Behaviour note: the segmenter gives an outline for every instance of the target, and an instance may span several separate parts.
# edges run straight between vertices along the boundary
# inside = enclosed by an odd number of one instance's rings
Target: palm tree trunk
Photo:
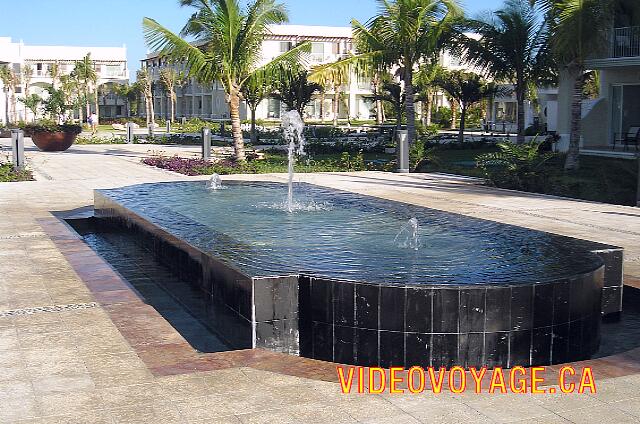
[[[584,79],[581,71],[576,78],[574,85],[571,109],[571,124],[569,145],[565,165],[565,170],[577,170],[579,167],[579,157],[581,133],[582,105],[583,92],[584,88]]]
[[[155,114],[154,105],[153,92],[151,92],[149,96],[149,103],[150,117],[150,121],[153,126],[155,126]]]
[[[238,91],[235,87],[232,87],[229,96],[229,106],[232,130],[232,134],[234,145],[235,158],[237,162],[245,162],[246,160],[243,136],[241,128],[240,113],[240,97]]]
[[[320,119],[323,124],[325,122],[324,111],[325,94],[324,89],[323,89],[321,93],[320,102]]]
[[[339,104],[340,94],[339,89],[336,85],[334,88],[334,95],[332,107],[333,109],[333,125],[335,128],[338,124],[338,120]]]
[[[256,112],[257,108],[257,104],[252,107],[250,107],[251,115],[251,143],[255,146],[257,143],[256,120]]]
[[[429,94],[426,101],[425,126],[430,126],[432,123],[432,118],[433,100],[431,95]]]
[[[172,91],[170,101],[170,106],[171,112],[170,118],[171,122],[174,122],[175,120],[175,97],[176,99],[175,91]]]
[[[415,116],[414,91],[413,82],[413,73],[412,64],[405,65],[405,77],[404,81],[405,85],[405,102],[408,136],[408,141],[411,145],[416,139]]]
[[[457,128],[458,107],[457,102],[455,99],[450,99],[451,113],[451,125],[450,127],[452,130]]]
[[[10,119],[9,100],[9,92],[7,89],[5,92],[5,115],[6,123],[7,125],[10,123]]]
[[[467,110],[467,106],[463,104],[462,103],[461,114],[460,125],[458,139],[459,142],[462,143],[464,142],[464,133],[466,117]]]
[[[383,108],[382,101],[378,97],[380,93],[380,80],[379,75],[377,72],[374,76],[372,83],[374,90],[374,94],[376,97],[375,103],[376,113],[376,124],[381,126],[384,121]]]
[[[11,94],[11,104],[13,120],[14,123],[18,122],[17,109],[17,103],[15,95],[15,89],[12,89]]]
[[[100,118],[100,114],[99,97],[99,93],[97,88],[96,87],[95,94],[95,104],[96,116],[98,117],[98,121]]]
[[[517,142],[520,144],[525,142],[525,112],[524,108],[525,92],[525,88],[519,84],[519,88],[516,89],[517,107]]]

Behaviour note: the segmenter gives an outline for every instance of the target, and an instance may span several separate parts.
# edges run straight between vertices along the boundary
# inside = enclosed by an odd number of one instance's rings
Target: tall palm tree
[[[154,109],[153,86],[153,80],[151,74],[147,68],[141,68],[137,73],[137,83],[145,99],[145,110],[147,126],[155,126],[155,113]]]
[[[30,65],[25,65],[22,69],[22,82],[24,86],[24,93],[25,97],[28,97],[32,78],[33,78],[34,70],[32,66]]]
[[[167,94],[169,102],[169,120],[173,123],[175,120],[175,112],[177,100],[176,88],[182,84],[184,77],[181,73],[170,67],[165,67],[160,72],[160,82]]]
[[[82,124],[83,120],[83,112],[84,92],[84,88],[83,84],[73,72],[67,75],[62,75],[59,77],[60,83],[60,90],[64,94],[64,98],[72,103],[72,109],[77,110],[79,119]]]
[[[310,43],[303,43],[266,64],[258,67],[261,57],[260,48],[264,38],[269,32],[269,25],[285,23],[288,19],[284,5],[271,0],[255,0],[244,9],[239,4],[238,0],[181,0],[180,5],[194,7],[195,11],[179,35],[175,34],[150,18],[144,18],[143,25],[146,41],[149,47],[160,52],[162,56],[178,62],[186,61],[188,76],[195,78],[198,82],[209,84],[219,80],[225,89],[231,120],[235,157],[237,161],[242,162],[246,160],[240,117],[240,106],[241,90],[253,73],[269,71],[276,73],[288,62],[298,62],[301,53],[310,51]],[[195,37],[197,42],[192,45],[181,37]]]
[[[333,64],[336,65],[328,67],[322,66],[314,68],[309,76],[309,80],[316,83],[321,87],[329,87],[333,92],[332,106],[333,124],[334,127],[338,125],[339,107],[342,89],[343,86],[349,83],[350,69],[349,65],[345,66],[341,66],[341,59]]]
[[[61,75],[61,70],[59,65],[57,61],[53,62],[55,63],[50,64],[47,72],[51,78],[52,80],[52,85],[54,89],[57,89],[57,85],[59,81],[59,79]]]
[[[415,140],[415,104],[414,75],[416,66],[423,61],[433,57],[449,42],[455,23],[463,16],[457,0],[378,0],[379,12],[365,25],[354,19],[352,23],[355,40],[360,52],[354,56],[344,60],[342,65],[355,65],[356,69],[372,69],[384,64],[387,69],[394,67],[399,69],[405,92],[405,112],[410,143]],[[320,71],[332,66],[332,64],[323,66]]]
[[[495,91],[495,86],[482,79],[480,75],[462,71],[444,71],[434,78],[434,83],[446,91],[455,102],[460,105],[461,111],[458,139],[460,143],[464,142],[464,133],[466,121],[466,117],[469,107],[492,95]]]
[[[91,113],[91,100],[94,94],[96,94],[96,114],[98,114],[98,104],[97,93],[93,92],[97,90],[98,75],[95,69],[94,64],[89,53],[81,60],[75,62],[75,66],[72,74],[82,85],[86,109],[86,117],[88,118]]]
[[[463,57],[466,61],[484,71],[497,80],[513,84],[517,103],[517,114],[518,142],[525,142],[525,113],[524,106],[527,96],[529,85],[547,71],[548,51],[547,32],[547,24],[540,16],[537,9],[529,4],[528,0],[507,0],[502,8],[482,19],[470,20],[466,23],[471,31],[480,35],[478,39],[462,36]]]
[[[6,124],[17,121],[16,100],[15,93],[19,78],[15,71],[6,65],[0,65],[0,80],[2,81],[5,93],[5,102]]]
[[[421,65],[415,77],[416,93],[415,100],[421,102],[422,118],[422,123],[424,127],[431,125],[432,121],[431,117],[433,108],[434,96],[436,95],[437,87],[435,83],[436,79],[444,69],[434,60],[430,61]]]
[[[615,16],[615,10],[622,5],[623,1],[619,0],[530,0],[539,5],[546,14],[550,29],[550,42],[553,55],[559,65],[562,75],[571,81],[572,85],[571,119],[569,148],[564,169],[571,170],[579,168],[579,150],[581,135],[582,101],[584,96],[585,72],[585,61],[592,55],[605,47],[609,41],[608,30],[612,27]]]
[[[251,129],[250,133],[251,137],[251,143],[255,145],[257,142],[256,119],[256,111],[261,102],[267,98],[273,93],[273,89],[271,81],[266,76],[261,73],[254,73],[247,81],[241,90],[241,94],[247,105],[250,111]]]

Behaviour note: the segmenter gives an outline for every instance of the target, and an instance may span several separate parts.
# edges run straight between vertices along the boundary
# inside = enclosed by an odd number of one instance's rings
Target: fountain
[[[222,189],[222,182],[221,177],[217,174],[213,174],[207,184],[207,188],[210,190],[218,190]]]
[[[293,202],[293,183],[295,159],[295,154],[304,155],[304,145],[305,143],[303,134],[304,124],[299,113],[294,110],[285,113],[282,117],[281,127],[283,131],[283,135],[286,142],[288,142],[288,194],[286,206],[287,210],[289,213],[293,212],[294,205]]]
[[[410,219],[407,223],[403,225],[394,240],[394,244],[398,247],[406,249],[419,250],[420,242],[419,232],[420,228],[418,220],[415,217]]]

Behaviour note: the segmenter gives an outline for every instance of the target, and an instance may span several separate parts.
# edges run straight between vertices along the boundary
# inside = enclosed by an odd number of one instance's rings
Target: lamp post
[[[202,129],[202,138],[203,142],[202,147],[202,156],[203,160],[208,161],[210,160],[211,148],[211,129],[206,127]]]
[[[11,132],[12,148],[12,152],[13,166],[16,171],[20,171],[24,169],[25,165],[24,150],[24,134],[22,130],[18,129],[12,129]]]
[[[396,135],[397,141],[396,151],[397,157],[397,166],[396,173],[410,173],[409,155],[408,132],[407,130],[398,130]]]

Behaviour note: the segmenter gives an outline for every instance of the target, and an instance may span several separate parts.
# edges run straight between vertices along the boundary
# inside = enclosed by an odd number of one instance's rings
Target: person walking
[[[89,123],[91,127],[92,131],[92,136],[94,136],[97,134],[98,126],[98,117],[96,113],[94,112],[92,112],[89,118]]]

